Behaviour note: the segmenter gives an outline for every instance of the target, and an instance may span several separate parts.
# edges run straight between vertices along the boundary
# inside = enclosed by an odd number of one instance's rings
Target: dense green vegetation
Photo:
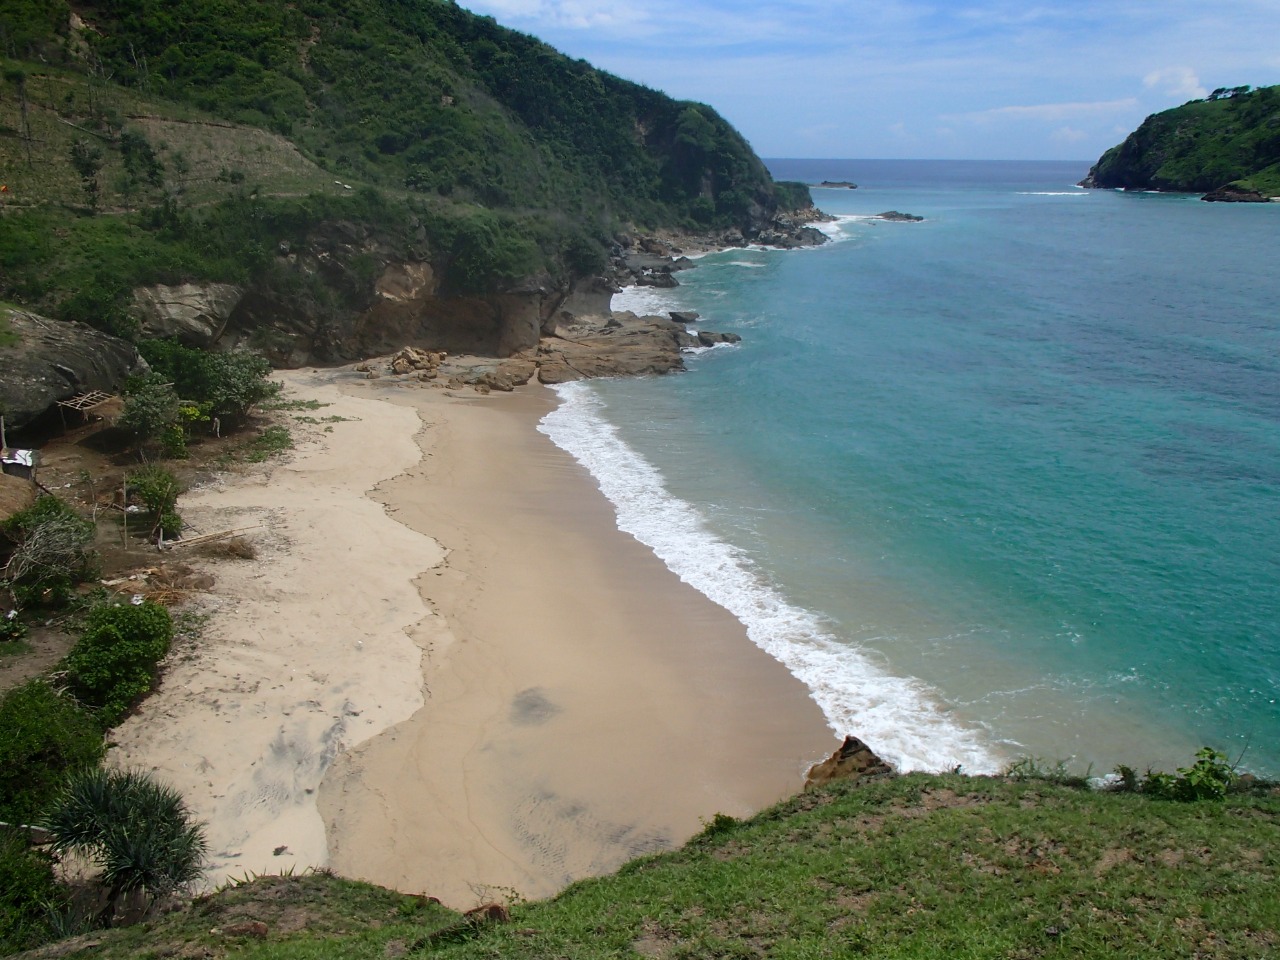
[[[807,205],[807,189],[775,183],[741,136],[708,106],[674,100],[566,57],[544,44],[442,0],[199,0],[68,3],[63,0],[26,0],[8,4],[0,38],[0,155],[8,185],[0,243],[0,297],[128,335],[127,295],[136,285],[202,280],[244,283],[269,277],[279,250],[297,246],[321,222],[366,224],[393,248],[431,260],[443,273],[445,293],[491,292],[543,271],[558,279],[599,270],[611,235],[621,227],[746,227],[777,210]],[[315,298],[357,296],[359,291],[329,290]],[[89,26],[73,30],[73,9]]]
[[[1273,954],[1280,942],[1280,796],[1262,789],[1235,791],[1219,802],[1176,803],[1134,793],[1097,792],[1043,781],[912,775],[862,784],[845,782],[795,798],[744,822],[719,815],[684,849],[635,861],[611,877],[580,882],[546,903],[511,902],[511,923],[485,924],[453,919],[418,900],[323,876],[259,881],[199,900],[188,912],[95,940],[95,958],[179,955],[235,956],[252,960],[405,956],[471,958],[767,957],[1006,958],[1010,957],[1253,958]],[[232,919],[259,919],[269,926],[265,942],[252,942],[209,933]],[[284,916],[285,905],[314,917],[314,923]]]
[[[1280,196],[1280,85],[1249,91],[1247,86],[1222,90],[1205,100],[1197,100],[1151,116],[1121,144],[1107,151],[1089,173],[1092,186],[1206,192],[1230,184],[1268,196]]]

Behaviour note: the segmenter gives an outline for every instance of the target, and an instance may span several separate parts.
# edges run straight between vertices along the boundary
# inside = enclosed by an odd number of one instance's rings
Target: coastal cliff
[[[1205,201],[1263,201],[1280,196],[1280,85],[1255,89],[1243,87],[1217,89],[1208,99],[1193,101],[1149,117],[1120,144],[1104,153],[1080,185],[1085,187],[1205,193]]]
[[[258,348],[279,365],[339,362],[412,344],[508,356],[533,347],[560,311],[574,312],[609,285],[640,278],[625,264],[628,237],[686,236],[712,246],[818,243],[824,238],[803,225],[815,212],[805,185],[774,182],[745,139],[709,106],[671,98],[566,57],[539,41],[441,0],[291,3],[182,2],[125,16],[114,5],[55,4],[14,11],[0,91],[0,157],[7,189],[0,197],[0,298],[60,320],[78,321],[124,337],[171,336],[206,349]]]

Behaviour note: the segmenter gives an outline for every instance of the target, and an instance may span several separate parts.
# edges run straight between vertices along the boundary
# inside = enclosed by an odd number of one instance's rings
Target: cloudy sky
[[[1120,140],[1146,116],[1223,86],[1280,84],[1280,0],[1087,0],[1036,2],[1032,0],[460,0],[463,6],[538,37],[569,54],[677,97],[710,103],[743,132],[763,157],[1092,159]]]

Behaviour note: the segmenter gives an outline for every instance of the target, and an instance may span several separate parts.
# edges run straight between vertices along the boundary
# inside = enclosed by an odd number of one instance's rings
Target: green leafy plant
[[[26,624],[21,620],[16,609],[10,609],[7,613],[0,617],[0,642],[15,642],[23,640],[27,634]]]
[[[1209,747],[1203,747],[1195,754],[1196,760],[1192,765],[1178,769],[1176,775],[1160,772],[1149,772],[1140,785],[1141,792],[1162,799],[1189,802],[1224,799],[1239,778],[1226,755]]]
[[[124,409],[117,421],[119,426],[132,432],[142,444],[147,444],[160,440],[179,426],[181,404],[173,384],[160,374],[154,373],[131,379],[124,388]]]
[[[125,895],[154,896],[190,885],[201,876],[207,847],[201,826],[192,816],[180,792],[143,772],[93,769],[73,777],[41,824],[54,836],[53,849],[59,853],[76,852],[88,856],[102,867],[101,881],[108,889],[108,905],[102,919],[109,924]]]
[[[70,599],[73,587],[91,576],[96,560],[90,548],[95,535],[95,524],[81,518],[63,500],[46,495],[0,524],[0,535],[12,544],[12,551],[0,575],[0,579],[21,605],[62,606]]]
[[[46,854],[30,849],[19,832],[0,828],[0,954],[9,955],[40,945],[50,939],[50,909],[65,900],[65,892],[55,879],[52,861]]]
[[[157,663],[167,653],[173,634],[172,619],[165,608],[150,601],[140,601],[99,606],[90,611],[81,637],[63,663],[69,689],[82,702],[98,710],[103,728],[114,727],[152,686]]]
[[[171,471],[157,464],[149,464],[130,473],[127,479],[130,490],[141,499],[149,512],[157,516],[174,511],[179,496],[185,491],[183,485]]]
[[[68,697],[60,695],[44,680],[33,680],[6,692],[0,700],[0,821],[15,823],[31,822],[53,797],[70,771],[97,763],[103,752],[101,729],[86,710]]]

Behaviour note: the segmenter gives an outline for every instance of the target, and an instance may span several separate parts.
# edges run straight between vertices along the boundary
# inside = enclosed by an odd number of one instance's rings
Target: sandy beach
[[[679,845],[718,812],[742,816],[797,791],[808,765],[831,751],[836,741],[804,687],[747,639],[742,624],[671,574],[647,549],[616,529],[611,508],[579,465],[533,428],[556,398],[540,386],[486,397],[390,379],[366,380],[348,371],[296,371],[283,375],[289,394],[328,403],[315,417],[343,417],[329,425],[301,425],[299,448],[286,463],[184,497],[184,513],[202,531],[259,523],[257,562],[217,561],[213,615],[196,647],[177,652],[160,689],[117,733],[116,761],[154,769],[182,789],[208,829],[214,855],[209,880],[316,865],[467,908],[497,895],[548,896],[576,878],[608,871],[639,854]]]

